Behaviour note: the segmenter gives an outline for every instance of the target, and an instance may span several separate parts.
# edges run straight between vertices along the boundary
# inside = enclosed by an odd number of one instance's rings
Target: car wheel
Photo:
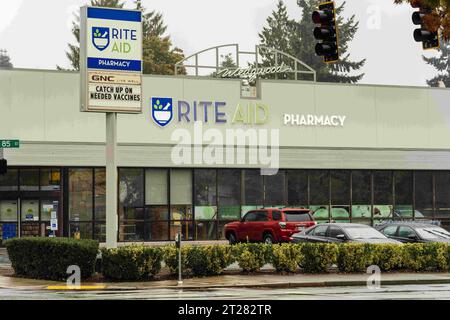
[[[274,239],[272,235],[270,234],[265,234],[264,237],[264,243],[267,244],[272,244],[274,243]]]
[[[232,233],[231,232],[228,236],[228,240],[230,245],[233,245],[237,243],[235,235]]]

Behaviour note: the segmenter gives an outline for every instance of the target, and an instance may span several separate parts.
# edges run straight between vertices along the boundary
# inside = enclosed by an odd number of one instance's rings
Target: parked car
[[[317,243],[341,243],[348,242],[371,243],[401,243],[395,240],[390,239],[372,227],[366,225],[353,223],[323,223],[308,229],[302,232],[294,234],[292,237],[294,243],[314,242]]]
[[[226,224],[224,230],[226,239],[232,244],[239,242],[263,242],[267,243],[286,242],[291,242],[293,234],[308,228],[316,224],[309,209],[301,208],[269,208],[249,211],[241,220]]]
[[[392,222],[376,226],[377,229],[386,236],[390,238],[404,243],[415,242],[450,242],[450,233],[446,230],[436,225],[431,223],[404,222],[398,221],[400,222]]]

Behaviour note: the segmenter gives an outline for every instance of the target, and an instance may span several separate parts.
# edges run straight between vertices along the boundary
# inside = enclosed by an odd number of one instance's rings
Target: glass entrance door
[[[55,236],[58,228],[59,206],[59,199],[40,198],[42,199],[22,199],[20,202],[20,234],[24,237],[44,237]]]

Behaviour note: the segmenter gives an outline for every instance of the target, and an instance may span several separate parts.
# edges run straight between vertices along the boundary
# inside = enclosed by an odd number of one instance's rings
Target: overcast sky
[[[420,44],[413,41],[412,34],[415,27],[411,21],[412,8],[407,5],[394,5],[392,0],[347,0],[345,16],[355,14],[360,23],[360,28],[350,48],[353,59],[367,58],[362,83],[424,86],[426,80],[434,75],[434,69],[423,62],[421,57],[424,53]],[[267,17],[276,6],[278,0],[143,0],[144,6],[162,12],[174,45],[183,49],[186,55],[216,45],[230,43],[239,43],[242,49],[251,50],[258,42],[258,35],[265,23]],[[69,67],[65,52],[68,43],[74,40],[70,30],[73,14],[88,0],[0,0],[0,47],[8,50],[15,68],[28,68],[55,69],[56,65]],[[291,17],[298,19],[302,13],[295,0],[285,0]],[[339,5],[344,0],[336,0]],[[427,55],[436,54],[430,51]]]

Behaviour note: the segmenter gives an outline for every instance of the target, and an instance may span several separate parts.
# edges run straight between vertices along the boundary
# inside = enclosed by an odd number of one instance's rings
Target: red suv
[[[301,208],[267,208],[249,211],[240,221],[231,222],[225,225],[225,235],[230,244],[241,242],[263,242],[267,243],[286,242],[292,241],[292,235],[316,224],[309,209]]]

